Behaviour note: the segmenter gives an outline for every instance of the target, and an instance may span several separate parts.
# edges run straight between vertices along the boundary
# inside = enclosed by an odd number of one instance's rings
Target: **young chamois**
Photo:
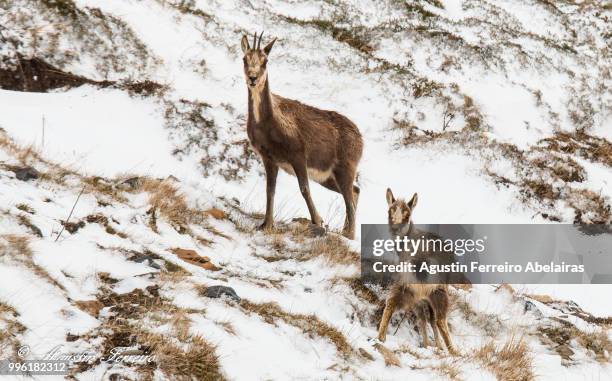
[[[277,95],[270,92],[267,69],[268,57],[276,39],[274,39],[261,49],[262,32],[256,44],[257,33],[253,36],[252,47],[247,36],[242,36],[241,45],[243,53],[244,73],[248,90],[248,108],[247,131],[250,142],[263,161],[266,174],[266,209],[264,221],[259,228],[265,229],[273,226],[273,209],[276,181],[279,167],[288,173],[297,177],[300,191],[307,204],[312,223],[321,227],[322,221],[311,198],[309,187],[309,178],[325,187],[342,195],[345,201],[346,215],[343,233],[348,238],[354,238],[355,226],[355,213],[360,189],[354,184],[359,160],[362,154],[363,144],[361,135],[357,127],[348,118],[333,111],[321,110]]]
[[[433,330],[436,347],[443,349],[440,340],[440,333],[450,353],[454,353],[454,348],[451,340],[447,323],[447,317],[449,309],[449,301],[447,284],[437,284],[419,283],[417,279],[409,279],[406,275],[402,274],[395,277],[391,286],[379,328],[378,337],[379,341],[385,341],[388,325],[394,311],[398,308],[408,312],[413,311],[417,319],[419,331],[425,347],[429,346],[429,342],[426,327],[428,321]],[[395,199],[391,189],[387,189],[386,197],[388,205],[388,221],[391,238],[401,237],[418,238],[428,234],[419,231],[413,226],[411,216],[417,202],[416,192],[408,203],[401,199]],[[410,262],[417,263],[423,261],[436,261],[430,253],[397,252],[400,262]]]

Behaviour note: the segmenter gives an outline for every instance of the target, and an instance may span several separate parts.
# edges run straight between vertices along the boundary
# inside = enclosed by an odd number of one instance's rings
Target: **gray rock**
[[[16,168],[12,170],[15,174],[16,178],[22,181],[27,181],[33,179],[38,179],[40,175],[40,174],[37,170],[32,167],[27,166],[29,167]]]
[[[538,317],[543,317],[543,315],[539,308],[532,302],[529,300],[525,300],[524,303],[524,311],[527,312],[531,312]]]
[[[218,298],[223,296],[227,296],[236,301],[240,301],[241,299],[237,294],[233,288],[226,286],[218,285],[208,287],[204,290],[203,295],[210,298]]]

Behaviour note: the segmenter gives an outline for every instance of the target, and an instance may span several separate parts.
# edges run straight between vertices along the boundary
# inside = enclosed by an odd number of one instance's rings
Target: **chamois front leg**
[[[273,225],[273,216],[274,200],[277,176],[278,174],[278,167],[273,161],[268,159],[263,160],[266,173],[266,210],[265,214],[264,221],[258,228],[260,230],[271,228]]]
[[[386,338],[387,329],[391,318],[397,306],[397,299],[394,297],[389,297],[386,301],[385,309],[384,309],[380,324],[379,325],[378,340],[385,342]]]
[[[309,184],[307,171],[307,167],[305,161],[300,160],[292,163],[293,170],[298,180],[300,191],[305,200],[311,217],[311,221],[314,225],[321,226],[322,224],[322,220],[317,211],[311,198],[309,188]]]

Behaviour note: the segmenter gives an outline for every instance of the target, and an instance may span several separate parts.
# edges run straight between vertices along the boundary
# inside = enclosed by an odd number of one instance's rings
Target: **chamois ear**
[[[246,53],[248,51],[249,47],[248,37],[245,35],[244,34],[241,40],[241,46],[243,53]]]
[[[390,188],[387,188],[386,195],[386,199],[389,206],[393,204],[395,202],[395,198]]]
[[[408,206],[409,206],[411,210],[415,210],[414,209],[417,203],[418,197],[417,193],[415,193],[410,201],[409,200]]]
[[[277,39],[278,38],[275,38],[265,46],[264,49],[263,49],[266,55],[270,55],[269,54],[274,44]]]

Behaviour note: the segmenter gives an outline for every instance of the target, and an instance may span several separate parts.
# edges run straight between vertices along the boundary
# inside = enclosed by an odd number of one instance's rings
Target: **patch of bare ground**
[[[585,332],[576,328],[572,323],[559,319],[555,319],[555,324],[538,328],[537,333],[541,341],[553,349],[563,360],[567,365],[573,362],[572,356],[576,353],[574,345],[584,348],[588,354],[599,362],[610,363],[612,360],[610,357],[612,352],[612,343],[610,340],[606,329],[598,329],[591,332]]]
[[[334,327],[322,321],[315,315],[296,314],[285,311],[277,304],[272,302],[268,303],[257,303],[251,302],[243,298],[240,303],[240,307],[245,313],[259,315],[266,323],[277,326],[278,320],[302,330],[305,334],[311,337],[317,336],[328,340],[336,347],[338,354],[346,358],[350,357],[356,353],[354,349],[348,342],[344,335]]]
[[[480,363],[495,375],[498,381],[532,381],[536,379],[533,370],[533,362],[532,355],[528,346],[522,338],[518,338],[512,337],[501,346],[497,345],[492,341],[486,344],[474,353],[471,357],[476,361]]]
[[[30,248],[30,241],[27,236],[13,235],[0,235],[0,260],[6,260],[15,262],[27,268],[37,276],[49,282],[49,283],[65,292],[65,288],[53,278],[49,274],[45,269],[35,263],[33,259],[33,253]]]
[[[12,68],[4,68],[0,67],[0,88],[8,90],[28,92],[46,92],[57,89],[68,89],[88,84],[103,88],[112,88],[126,90],[130,95],[149,96],[158,96],[163,94],[167,90],[167,86],[155,82],[150,80],[138,81],[122,81],[118,82],[105,80],[101,81],[94,80],[62,70],[48,63],[41,58],[33,57],[27,59],[18,54],[17,59],[17,65]]]
[[[10,359],[17,360],[17,351],[20,346],[19,335],[25,332],[26,328],[18,321],[19,314],[13,307],[6,303],[0,301],[0,357],[3,359]]]

